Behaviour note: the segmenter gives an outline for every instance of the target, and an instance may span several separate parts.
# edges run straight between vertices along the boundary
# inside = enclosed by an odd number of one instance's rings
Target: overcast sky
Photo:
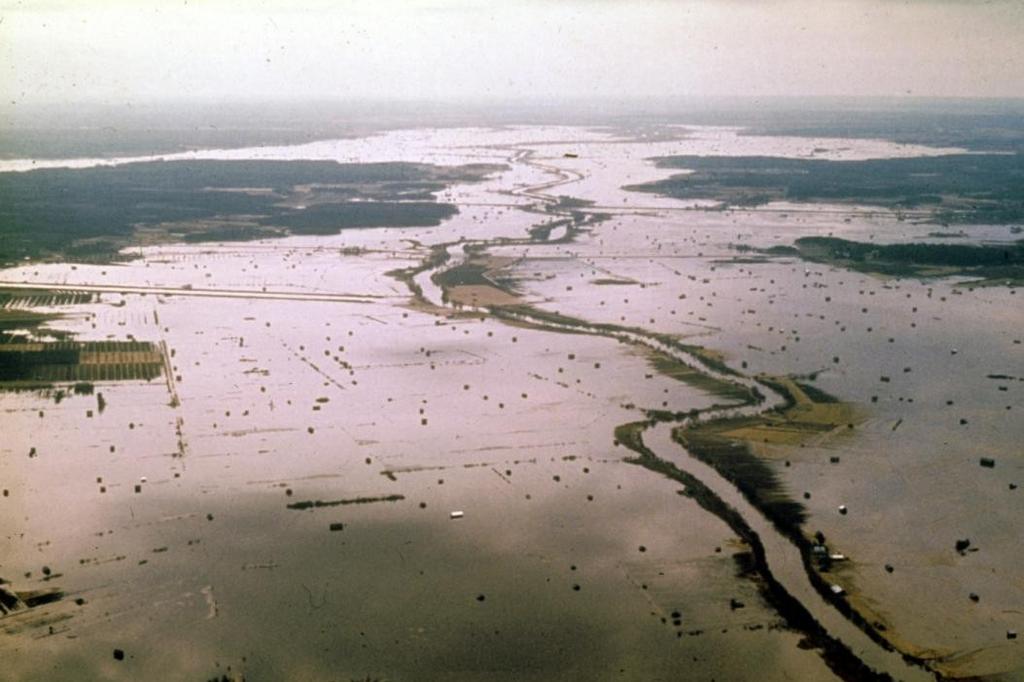
[[[574,96],[727,95],[897,95],[1024,97],[1024,0],[383,0],[349,1],[223,0],[0,0],[0,94],[5,104],[94,99],[118,104],[164,97],[274,97],[439,99]]]

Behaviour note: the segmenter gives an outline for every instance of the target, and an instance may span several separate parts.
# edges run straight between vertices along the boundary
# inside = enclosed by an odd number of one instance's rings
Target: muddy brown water
[[[528,146],[540,162],[578,172],[583,179],[553,188],[621,211],[569,244],[494,247],[530,304],[590,320],[671,333],[725,352],[731,366],[776,373],[819,373],[818,385],[873,412],[853,438],[770,455],[793,493],[810,490],[808,531],[820,528],[852,561],[837,577],[911,649],[935,651],[954,672],[1014,674],[1021,661],[1004,631],[1020,627],[1019,570],[1011,535],[1022,513],[1007,484],[1022,476],[1019,384],[987,379],[990,372],[1020,376],[1020,297],[1004,289],[954,292],[953,282],[887,282],[858,274],[784,260],[731,264],[730,242],[770,245],[826,230],[854,238],[918,229],[876,214],[716,213],[677,210],[678,202],[621,192],[620,185],[663,176],[643,159],[698,148],[797,154],[808,144],[862,156],[930,152],[871,141],[853,143],[741,137],[715,130],[667,143],[609,143],[604,132],[548,128],[399,134],[259,152],[289,158],[511,161],[511,169],[488,184],[449,190],[462,213],[438,228],[365,230],[332,237],[142,249],[143,259],[119,266],[28,265],[0,273],[0,281],[98,290],[94,301],[43,309],[71,315],[53,324],[89,340],[164,341],[172,352],[172,380],[103,384],[107,408],[98,415],[95,396],[51,397],[35,393],[0,393],[1,576],[19,590],[59,585],[66,599],[1,621],[5,668],[15,680],[148,677],[170,670],[189,680],[242,669],[250,678],[364,679],[752,679],[827,679],[831,673],[737,573],[731,554],[744,551],[724,524],[678,494],[679,485],[620,460],[627,454],[611,443],[614,426],[639,418],[634,406],[708,407],[716,397],[653,373],[645,359],[613,339],[509,326],[493,319],[448,319],[407,307],[408,289],[384,272],[417,265],[431,243],[524,236],[541,218],[516,208],[537,199],[518,191],[555,181],[547,171],[514,160]],[[847,627],[801,589],[790,545],[768,556],[833,633]],[[296,510],[289,503],[392,495],[401,501]],[[960,558],[952,543],[966,534],[980,550]],[[840,638],[884,669],[854,632]],[[561,139],[588,151],[563,160]],[[637,284],[612,288],[589,283],[607,277]],[[654,449],[666,459],[686,454],[659,442]],[[418,278],[430,300],[438,300],[427,275]],[[997,459],[991,471],[976,465],[980,454]]]

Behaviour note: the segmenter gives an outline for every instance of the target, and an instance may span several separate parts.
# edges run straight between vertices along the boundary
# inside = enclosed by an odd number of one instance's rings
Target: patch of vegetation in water
[[[214,241],[221,242],[254,240],[268,238],[280,237],[286,234],[283,230],[266,228],[252,225],[224,225],[196,231],[191,231],[183,234],[182,239],[186,243],[209,242]]]
[[[699,427],[693,428],[680,428],[673,431],[673,439],[684,447],[695,457],[710,466],[739,489],[750,502],[763,511],[773,524],[788,535],[799,534],[799,529],[806,519],[806,510],[802,504],[789,498],[777,473],[765,462],[752,453],[747,443],[719,437],[717,433],[703,430]]]
[[[592,329],[599,329],[599,325],[593,325],[583,320],[551,311],[544,310],[525,305],[518,306],[507,306],[491,311],[493,316],[526,326],[541,327],[547,329],[546,324],[555,324],[561,328],[549,330],[569,334],[593,334]]]
[[[923,243],[877,244],[858,242],[831,237],[804,237],[796,240],[796,247],[802,255],[861,262],[885,262],[915,265],[945,265],[963,267],[1014,265],[1024,265],[1024,240],[1002,245],[941,244]]]
[[[841,402],[838,398],[812,385],[805,382],[796,382],[798,387],[815,403],[834,404]]]
[[[592,206],[596,203],[592,200],[564,195],[559,195],[556,202],[551,206],[557,209],[574,209],[587,208]]]
[[[365,497],[361,497],[346,499],[325,501],[321,500],[304,501],[288,504],[286,508],[296,510],[305,510],[317,508],[352,505],[357,504],[368,504],[382,502],[394,502],[404,500],[405,496],[398,494],[387,495],[389,496]]]
[[[861,271],[900,276],[959,275],[976,277],[989,280],[1018,280],[1024,277],[1024,240],[995,245],[911,243],[895,244],[874,244],[829,237],[804,237],[796,240],[795,248],[799,256],[810,261],[839,265]]]
[[[469,260],[452,268],[436,273],[432,278],[434,282],[443,288],[448,288],[456,286],[493,286],[493,283],[485,275],[487,268],[485,264]]]
[[[313,235],[335,235],[344,229],[382,227],[426,227],[439,225],[446,219],[458,213],[458,209],[454,205],[428,202],[378,202],[327,203],[309,207],[303,210],[277,214],[260,220],[263,225],[287,228],[292,234]]]
[[[741,384],[722,380],[695,369],[668,354],[652,351],[649,357],[649,362],[652,368],[666,376],[717,396],[725,397],[741,403],[746,402],[756,402],[749,388]]]
[[[556,228],[562,226],[571,226],[575,222],[571,219],[564,219],[543,223],[541,223],[530,228],[528,232],[532,240],[540,242],[544,242],[549,240],[551,232]]]
[[[800,256],[800,251],[796,247],[784,245],[776,245],[762,250],[763,253],[773,256]]]
[[[505,166],[478,164],[448,167],[411,163],[340,164],[330,161],[200,161],[160,161],[81,169],[42,169],[33,171],[0,173],[0,262],[76,254],[91,260],[114,258],[117,250],[135,241],[138,227],[165,233],[167,240],[244,239],[284,234],[284,227],[295,232],[318,234],[333,233],[348,227],[407,226],[433,226],[457,212],[455,206],[435,202],[435,194],[454,183],[477,182]],[[212,232],[205,220],[243,217],[267,229],[235,229]]]
[[[760,156],[732,157],[708,156],[668,156],[655,159],[657,167],[685,169],[691,172],[648,183],[626,186],[626,190],[653,193],[681,199],[709,199],[735,206],[758,206],[773,201],[846,203],[875,205],[895,209],[930,209],[936,221],[947,222],[1003,224],[1024,221],[1024,154],[952,154],[939,156],[841,161]]]
[[[652,425],[652,421],[638,421],[619,425],[615,428],[614,433],[616,443],[620,444],[629,449],[642,455],[649,451],[644,445],[642,439],[642,434],[645,429]]]

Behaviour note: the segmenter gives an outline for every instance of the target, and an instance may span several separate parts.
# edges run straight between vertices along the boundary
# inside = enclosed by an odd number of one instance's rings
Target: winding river
[[[863,678],[865,668],[871,670],[874,678],[919,681],[942,679],[938,675],[875,640],[827,601],[810,581],[800,547],[779,531],[765,515],[746,499],[740,491],[713,468],[694,457],[672,439],[672,429],[685,421],[649,422],[642,435],[642,447],[652,456],[673,466],[701,484],[708,493],[731,510],[734,523],[742,528],[744,536],[760,546],[759,571],[786,602],[796,602],[811,618],[815,635],[829,643],[825,653],[826,661],[837,650],[853,656],[863,667],[856,673],[834,660],[828,662],[840,676],[851,680]],[[541,206],[526,209],[564,222],[542,238],[511,237],[494,240],[462,240],[435,246],[445,249],[447,257],[439,264],[418,269],[413,280],[425,302],[440,308],[452,308],[434,279],[437,274],[457,266],[466,260],[466,248],[485,249],[490,246],[538,245],[570,242],[581,216],[593,216],[587,208],[559,209],[559,197],[549,193],[552,189],[578,181],[584,175],[535,161],[531,149],[509,148],[508,163],[528,164],[556,177],[543,183],[512,189],[510,193],[535,199]],[[726,374],[709,366],[698,357],[663,341],[655,334],[636,329],[573,321],[562,323],[539,311],[534,314],[524,305],[513,309],[464,307],[476,312],[558,333],[571,332],[599,335],[662,352],[712,378],[756,390],[763,400],[749,400],[743,405],[712,408],[702,412],[702,419],[754,415],[784,405],[786,397],[756,379],[736,374]]]

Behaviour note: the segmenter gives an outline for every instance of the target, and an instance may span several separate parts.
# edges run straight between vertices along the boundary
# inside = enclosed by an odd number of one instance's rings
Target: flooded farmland
[[[752,135],[734,128],[672,125],[651,137],[632,129],[537,126],[403,130],[289,146],[195,151],[150,158],[0,161],[0,173],[91,173],[126,165],[306,162],[409,165],[396,176],[336,180],[217,186],[287,211],[287,221],[255,220],[252,203],[148,223],[116,248],[118,259],[44,257],[0,271],[0,383],[0,597],[0,651],[11,679],[174,679],[605,680],[756,679],[1019,679],[1023,674],[1024,591],[1019,549],[1024,477],[1024,313],[1017,275],[931,271],[905,276],[808,258],[785,248],[806,237],[833,237],[860,243],[1011,246],[1019,233],[1006,224],[937,225],[924,215],[847,200],[729,202],[640,188],[680,172],[652,160],[663,156],[815,158],[825,162],[942,157],[963,149],[876,140]],[[341,193],[349,203],[430,204],[429,215],[346,223],[348,216],[299,234],[307,201],[331,205]],[[277,230],[221,240],[225,227]]]

